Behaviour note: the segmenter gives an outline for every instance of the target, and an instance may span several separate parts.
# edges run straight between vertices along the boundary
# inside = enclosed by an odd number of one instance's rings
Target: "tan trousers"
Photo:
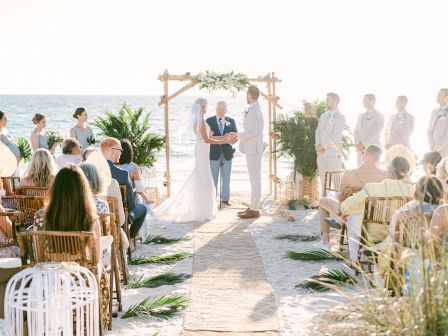
[[[325,218],[327,218],[331,215],[338,216],[340,212],[340,203],[335,198],[331,197],[321,197],[319,205],[320,225],[324,240],[325,241],[329,241],[329,236],[330,228],[328,224],[326,223]]]

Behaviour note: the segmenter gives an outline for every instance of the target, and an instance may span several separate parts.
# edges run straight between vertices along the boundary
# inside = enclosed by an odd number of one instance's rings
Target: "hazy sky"
[[[0,0],[0,94],[17,93],[56,94],[161,94],[162,87],[156,76],[167,68],[172,74],[194,73],[208,69],[220,71],[237,69],[253,77],[274,70],[284,82],[278,87],[278,94],[287,101],[298,105],[302,98],[322,97],[330,90],[340,93],[343,107],[349,114],[361,112],[362,94],[369,92],[377,93],[379,107],[389,113],[393,111],[394,98],[401,93],[410,97],[410,110],[417,114],[426,113],[436,105],[435,96],[439,88],[448,86],[447,65],[448,1],[351,0],[269,1],[228,0],[224,1],[125,0]]]

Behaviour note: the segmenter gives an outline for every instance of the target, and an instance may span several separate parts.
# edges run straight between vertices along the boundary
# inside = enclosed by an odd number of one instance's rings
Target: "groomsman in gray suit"
[[[405,146],[411,149],[410,142],[410,138],[414,129],[415,121],[414,116],[409,113],[406,108],[408,102],[408,98],[405,96],[399,96],[396,101],[396,105],[397,113],[392,114],[389,118],[385,128],[384,139],[385,149],[387,150],[391,147],[395,145],[400,144]]]
[[[434,110],[433,110],[427,131],[427,135],[430,149],[433,151],[439,152],[442,157],[443,158],[448,156],[448,88],[442,88],[439,92],[437,97],[437,101],[440,106]]]
[[[336,94],[331,92],[327,94],[326,103],[327,111],[320,116],[315,135],[315,147],[317,155],[317,164],[320,177],[321,187],[321,196],[324,192],[324,187],[325,173],[329,171],[336,171],[342,169],[342,135],[345,125],[345,117],[339,112],[338,105],[341,98]]]
[[[376,100],[375,94],[365,94],[363,101],[363,105],[366,109],[366,111],[359,115],[357,123],[354,132],[354,140],[358,157],[358,166],[361,165],[362,154],[367,146],[372,145],[376,145],[381,148],[381,136],[384,124],[384,118],[382,114],[374,108]]]
[[[230,207],[229,198],[230,200],[230,180],[232,164],[232,161],[235,150],[230,144],[224,144],[220,145],[210,145],[210,166],[216,189],[218,186],[218,178],[221,173],[221,187],[222,185],[221,195],[222,203]],[[206,121],[212,131],[214,136],[221,136],[232,132],[237,133],[237,127],[234,119],[224,116],[227,112],[227,104],[223,101],[217,102],[216,112],[216,116],[211,117],[206,119]]]

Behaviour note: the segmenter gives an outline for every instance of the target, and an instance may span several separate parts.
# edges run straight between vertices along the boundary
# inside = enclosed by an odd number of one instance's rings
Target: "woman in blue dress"
[[[21,160],[21,155],[20,151],[18,147],[15,143],[12,142],[12,136],[10,136],[8,131],[7,131],[6,127],[8,120],[6,112],[0,111],[0,141],[4,143],[11,151],[16,157],[18,162]]]
[[[35,125],[34,129],[31,133],[30,137],[32,149],[35,152],[37,149],[42,148],[49,150],[54,155],[56,145],[54,145],[50,149],[48,144],[49,136],[45,130],[46,124],[46,118],[44,114],[36,113],[32,119],[32,121]]]
[[[70,137],[77,139],[81,146],[81,152],[83,152],[91,145],[95,143],[94,133],[91,127],[87,123],[88,119],[88,115],[86,109],[82,107],[78,107],[75,111],[73,118],[77,119],[77,123],[70,131]]]

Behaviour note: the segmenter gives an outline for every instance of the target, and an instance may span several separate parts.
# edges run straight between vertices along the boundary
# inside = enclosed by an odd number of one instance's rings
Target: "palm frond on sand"
[[[123,314],[122,318],[139,317],[149,317],[149,316],[158,318],[167,319],[173,316],[178,312],[186,308],[190,300],[190,298],[183,296],[164,296],[160,297],[148,297],[144,299],[136,304],[132,306]]]
[[[340,286],[346,284],[356,284],[357,282],[355,278],[343,270],[328,270],[320,274],[315,275],[307,279],[303,282],[295,286],[297,288],[303,289],[311,291],[318,291],[318,292],[330,290],[332,286]]]
[[[128,264],[133,265],[137,265],[151,263],[173,263],[191,256],[189,253],[185,252],[178,252],[180,253],[169,254],[171,255],[153,256],[140,256],[129,260]]]
[[[328,250],[321,249],[317,250],[313,250],[304,252],[299,252],[289,251],[286,256],[294,260],[307,261],[313,261],[318,262],[316,261],[332,260],[336,261],[338,260],[342,260],[342,256],[336,253],[327,251]]]
[[[179,238],[167,238],[160,235],[149,235],[144,242],[144,244],[174,244],[178,242],[187,240],[189,239],[185,237]]]
[[[126,289],[146,287],[147,288],[156,288],[165,285],[171,285],[179,283],[191,277],[191,275],[187,274],[182,274],[165,273],[152,277],[144,277],[142,276],[138,279],[132,281],[127,284]]]
[[[296,235],[288,234],[276,236],[275,238],[281,240],[288,240],[298,242],[306,242],[318,240],[321,237],[316,233],[314,233],[310,235]]]

